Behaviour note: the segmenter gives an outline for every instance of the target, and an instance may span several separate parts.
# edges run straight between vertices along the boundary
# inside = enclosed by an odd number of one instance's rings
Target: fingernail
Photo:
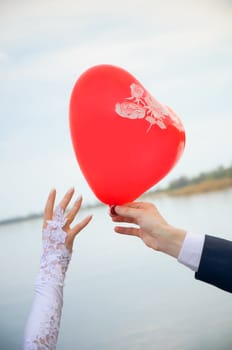
[[[78,202],[82,199],[82,195],[78,195],[76,199],[76,202]]]
[[[73,192],[74,191],[74,187],[72,187],[66,192],[69,194]]]

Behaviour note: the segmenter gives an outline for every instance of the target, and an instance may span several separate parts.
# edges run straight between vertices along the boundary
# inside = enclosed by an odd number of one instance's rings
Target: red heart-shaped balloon
[[[185,133],[182,123],[175,113],[168,107],[160,103],[150,95],[146,89],[129,73],[121,68],[110,65],[97,65],[84,72],[77,81],[72,92],[70,104],[70,126],[72,142],[79,165],[89,185],[99,200],[106,204],[113,205],[126,203],[134,200],[164,177],[173,167],[183,152],[185,141]]]

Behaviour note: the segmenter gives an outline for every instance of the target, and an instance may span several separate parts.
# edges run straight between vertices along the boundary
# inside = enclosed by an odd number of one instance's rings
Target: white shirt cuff
[[[195,234],[187,232],[186,236],[181,249],[177,260],[182,264],[183,264],[191,269],[196,272],[198,271],[199,266],[203,249],[205,239],[205,235]]]

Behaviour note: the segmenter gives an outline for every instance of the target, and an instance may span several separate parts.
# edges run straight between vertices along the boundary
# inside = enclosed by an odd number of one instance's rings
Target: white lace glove
[[[43,231],[43,253],[41,259],[40,268],[40,272],[37,278],[36,284],[40,284],[44,283],[49,284],[57,284],[61,286],[63,285],[66,271],[67,271],[69,262],[72,254],[71,251],[66,248],[65,241],[67,234],[62,228],[66,223],[67,219],[64,218],[64,211],[58,206],[55,210],[54,216],[53,220],[47,220],[47,227]]]
[[[23,350],[55,350],[59,331],[63,302],[63,290],[65,275],[72,255],[71,251],[74,238],[88,223],[91,219],[91,217],[86,218],[72,229],[68,225],[72,222],[80,207],[82,199],[77,200],[65,219],[64,215],[64,211],[68,204],[72,196],[74,191],[69,191],[64,198],[60,205],[55,209],[52,220],[47,220],[53,211],[53,207],[55,198],[55,190],[49,196],[44,216],[43,243],[43,248],[39,273],[36,279],[35,288],[35,296],[25,330]],[[64,226],[68,233],[63,230]],[[66,246],[71,247],[68,250]]]
[[[43,350],[47,349],[52,350],[56,348],[57,339],[59,331],[61,313],[63,302],[63,288],[65,275],[71,258],[71,252],[65,247],[65,241],[67,234],[62,229],[66,222],[63,211],[60,207],[57,207],[55,211],[53,220],[48,222],[47,226],[43,231],[43,252],[42,254],[39,273],[36,279],[35,288],[36,294],[26,330],[24,349],[31,350]]]

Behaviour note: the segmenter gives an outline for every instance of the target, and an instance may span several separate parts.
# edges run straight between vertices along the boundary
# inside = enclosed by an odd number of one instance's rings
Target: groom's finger
[[[127,227],[117,226],[114,228],[115,232],[116,232],[121,234],[135,236],[140,237],[140,230],[139,228],[131,227]]]
[[[123,206],[115,206],[115,209],[114,209],[116,213],[116,215],[126,218],[134,219],[137,213],[137,208],[132,207],[127,205]]]

